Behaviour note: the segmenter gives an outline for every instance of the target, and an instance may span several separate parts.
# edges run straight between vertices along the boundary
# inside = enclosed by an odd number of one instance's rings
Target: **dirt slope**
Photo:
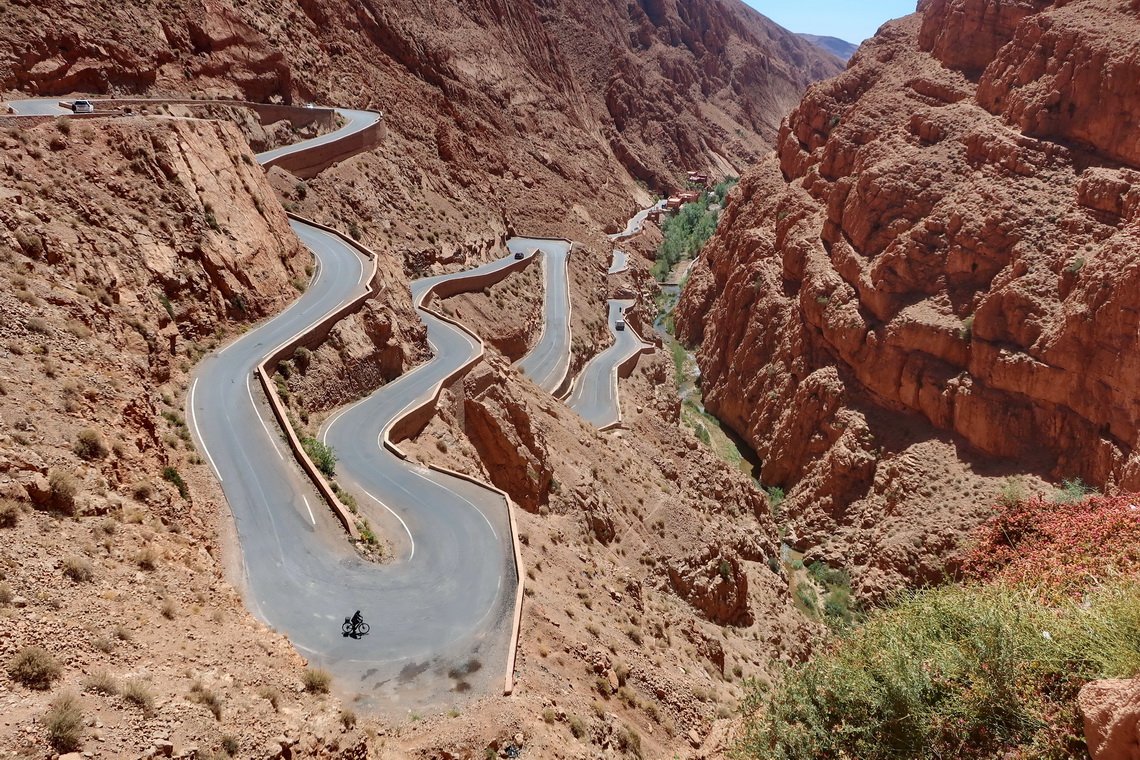
[[[778,155],[752,171],[736,190],[721,229],[694,268],[676,323],[682,335],[701,346],[700,357],[708,405],[753,443],[764,461],[763,481],[791,492],[785,506],[798,547],[852,566],[871,592],[904,578],[936,578],[953,563],[959,534],[979,519],[976,505],[999,488],[998,478],[1025,472],[1134,489],[1139,485],[1137,356],[1140,237],[1140,156],[1134,130],[1140,69],[1140,24],[1135,3],[1095,0],[1064,3],[926,0],[917,14],[888,25],[856,55],[847,73],[812,88],[781,131]]]
[[[327,725],[341,736],[336,703],[299,692],[303,663],[284,639],[256,623],[222,573],[227,517],[220,491],[192,445],[182,410],[190,369],[203,354],[251,321],[282,309],[306,280],[311,257],[294,236],[238,129],[224,123],[138,118],[76,122],[24,118],[0,131],[4,152],[0,187],[0,524],[0,751],[42,757],[47,750],[45,706],[62,692],[82,692],[86,748],[105,757],[140,757],[158,741],[214,752],[230,734],[247,757],[281,732],[300,739]],[[25,688],[9,675],[12,658],[33,644],[46,648],[61,670],[50,691]]]

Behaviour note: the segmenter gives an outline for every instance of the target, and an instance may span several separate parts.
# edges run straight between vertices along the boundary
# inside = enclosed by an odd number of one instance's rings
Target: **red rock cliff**
[[[201,92],[250,99],[313,100],[381,108],[397,132],[424,143],[448,162],[476,165],[482,174],[501,177],[517,158],[539,153],[519,173],[532,178],[547,169],[583,185],[625,169],[650,185],[672,186],[691,168],[731,173],[757,159],[774,138],[779,123],[809,83],[841,71],[840,61],[780,28],[737,0],[643,0],[636,2],[569,0],[474,0],[470,2],[345,0],[252,0],[234,4],[221,0],[173,0],[156,7],[141,0],[127,0],[106,11],[98,3],[13,0],[5,14],[8,31],[0,31],[0,88],[36,94]]]
[[[935,575],[951,560],[956,531],[973,522],[986,479],[1025,471],[1140,489],[1140,352],[1140,132],[1140,14],[1135,3],[1101,0],[1049,3],[976,0],[924,0],[917,14],[888,25],[856,55],[848,72],[813,87],[782,127],[777,155],[750,172],[733,195],[722,226],[695,266],[679,309],[678,332],[698,344],[707,405],[749,440],[764,459],[763,480],[788,488],[793,544],[838,556],[863,571],[864,585],[878,574]],[[848,538],[848,548],[819,548],[837,533]],[[899,530],[911,534],[913,548],[889,538]]]

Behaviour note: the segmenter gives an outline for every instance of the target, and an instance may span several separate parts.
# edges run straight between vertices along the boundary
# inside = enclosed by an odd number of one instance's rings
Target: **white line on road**
[[[452,494],[460,498],[481,516],[487,524],[496,540],[498,542],[498,535],[486,514],[463,495],[452,489],[446,489]],[[438,486],[442,484],[432,480],[417,470],[412,469],[413,474],[428,482]]]
[[[404,520],[398,514],[379,499],[368,491],[362,489],[364,493],[389,512],[401,523],[408,535],[411,546],[411,552],[408,559],[410,561],[414,557],[415,545],[414,539],[410,530]]]
[[[196,378],[191,388],[189,396],[188,407],[194,428],[200,447],[205,454],[216,477],[219,483],[223,482],[221,475],[205,444],[197,422],[197,415],[194,409],[194,398],[197,385],[200,378]]]
[[[280,458],[284,461],[284,457],[276,443],[275,439],[267,424],[261,414],[257,404],[253,397],[252,388],[250,384],[250,376],[247,376],[247,391],[252,407],[262,426],[270,440],[272,446]]]
[[[309,514],[311,522],[315,527],[315,518],[310,505],[309,501],[306,496],[302,493],[302,497]]]

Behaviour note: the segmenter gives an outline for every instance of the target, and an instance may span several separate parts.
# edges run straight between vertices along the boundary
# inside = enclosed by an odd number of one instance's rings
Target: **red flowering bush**
[[[963,562],[967,579],[1032,587],[1048,596],[1064,594],[1078,595],[1111,579],[1140,571],[1140,494],[1126,494],[1112,497],[1093,495],[1077,501],[1057,503],[1038,497],[1006,503],[999,512],[979,529],[976,544]]]

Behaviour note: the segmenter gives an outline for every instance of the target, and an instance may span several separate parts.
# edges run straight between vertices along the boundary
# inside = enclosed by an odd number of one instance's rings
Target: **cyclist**
[[[352,635],[354,636],[358,635],[358,630],[363,622],[363,618],[359,609],[352,615],[351,621]]]

